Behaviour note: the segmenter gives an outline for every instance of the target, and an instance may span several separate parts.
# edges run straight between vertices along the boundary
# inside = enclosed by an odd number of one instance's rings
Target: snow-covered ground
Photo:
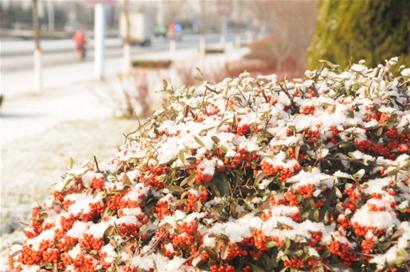
[[[39,133],[53,126],[62,121],[81,119],[81,120],[106,117],[111,115],[112,110],[104,104],[104,102],[99,94],[99,83],[94,83],[88,82],[84,84],[73,84],[68,88],[55,89],[42,95],[34,96],[7,97],[1,110],[2,132],[2,143],[6,143],[16,139],[24,139],[31,135]]]
[[[64,121],[36,135],[13,140],[2,146],[2,166],[1,215],[0,219],[1,223],[0,234],[5,235],[23,227],[19,222],[24,222],[29,216],[30,208],[33,204],[42,202],[53,183],[57,181],[64,172],[69,159],[73,158],[77,165],[96,156],[100,159],[109,159],[115,151],[116,147],[124,142],[123,132],[131,131],[137,127],[137,120],[105,118],[101,119]]]

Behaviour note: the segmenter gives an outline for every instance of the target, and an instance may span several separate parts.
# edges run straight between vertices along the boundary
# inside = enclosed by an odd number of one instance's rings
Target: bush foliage
[[[317,67],[319,59],[325,59],[345,67],[364,58],[371,67],[384,61],[392,56],[399,56],[402,63],[410,64],[410,1],[404,0],[385,0],[381,1],[363,0],[358,1],[352,0],[335,1],[323,0],[319,2],[320,8],[316,31],[312,40],[309,51],[308,64],[311,67]]]
[[[390,70],[398,60],[394,59],[373,69],[357,63],[340,74],[327,65],[318,71],[306,71],[306,80],[280,81],[274,75],[252,78],[247,73],[214,85],[206,83],[196,87],[174,89],[166,85],[163,89],[170,94],[169,101],[136,131],[128,135],[126,143],[108,163],[94,161],[69,170],[46,201],[33,209],[31,222],[24,232],[27,238],[22,245],[13,247],[10,257],[10,270],[15,271],[193,271],[230,272],[239,271],[355,271],[409,271],[410,265],[410,188],[410,69],[400,69],[400,75],[393,75]]]

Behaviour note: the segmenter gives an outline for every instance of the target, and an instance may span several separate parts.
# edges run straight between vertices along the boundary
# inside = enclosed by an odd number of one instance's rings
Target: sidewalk
[[[43,67],[43,93],[47,93],[51,89],[59,89],[59,88],[80,82],[88,81],[92,81],[94,76],[94,69],[93,62],[86,62],[82,63],[76,63],[52,67]],[[1,90],[6,97],[10,97],[18,95],[29,95],[33,93],[33,85],[34,79],[33,72],[31,69],[4,74],[3,72],[0,79],[1,85]],[[116,58],[107,60],[105,68],[106,75],[112,75],[122,70],[122,58]]]
[[[105,104],[99,91],[99,84],[90,82],[85,83],[71,84],[67,86],[50,90],[41,95],[35,96],[28,95],[6,99],[3,104],[0,114],[1,122],[1,142],[4,144],[15,139],[21,139],[36,134],[49,128],[64,120],[84,120],[107,117],[112,115],[112,110]]]

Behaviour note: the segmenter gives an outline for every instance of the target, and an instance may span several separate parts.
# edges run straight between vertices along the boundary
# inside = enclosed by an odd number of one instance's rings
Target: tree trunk
[[[129,2],[128,0],[124,0],[123,7],[123,14],[125,22],[125,36],[123,39],[123,58],[124,64],[123,62],[124,67],[124,71],[125,73],[129,73],[130,72],[131,62],[131,54],[130,49],[131,51],[130,42],[130,28],[129,7]]]
[[[105,29],[105,9],[104,4],[98,3],[95,7],[95,11],[94,34],[94,50],[95,58],[94,62],[95,78],[98,80],[102,80],[104,76],[104,65]]]
[[[42,70],[41,57],[42,51],[41,53],[40,38],[40,26],[38,14],[38,0],[32,0],[32,18],[33,22],[34,42],[34,50],[33,54],[34,66],[34,93],[38,94],[41,92],[42,86]]]

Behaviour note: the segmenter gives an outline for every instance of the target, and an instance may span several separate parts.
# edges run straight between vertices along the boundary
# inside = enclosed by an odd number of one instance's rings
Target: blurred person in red
[[[84,60],[86,55],[86,39],[85,34],[81,29],[77,29],[74,34],[73,36],[73,40],[75,44],[76,48],[76,52],[78,57],[80,60]]]

